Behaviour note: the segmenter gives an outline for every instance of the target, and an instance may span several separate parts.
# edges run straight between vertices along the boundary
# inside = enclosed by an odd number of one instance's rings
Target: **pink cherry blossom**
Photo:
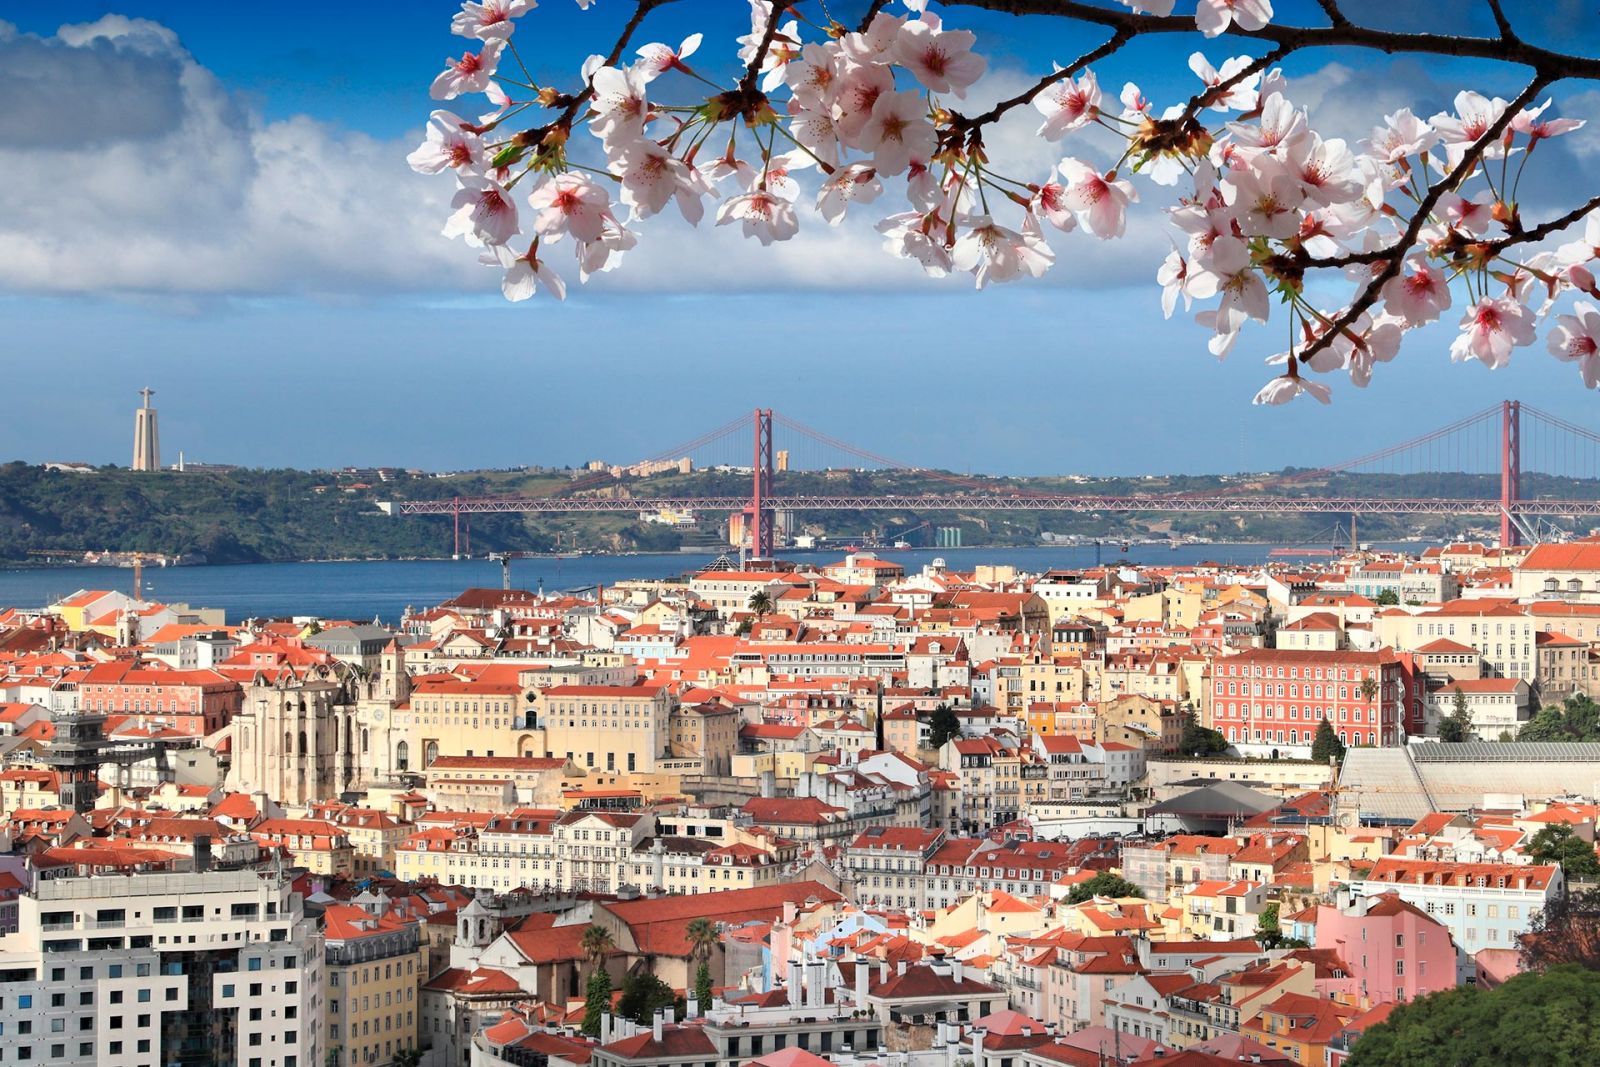
[[[1209,271],[1194,270],[1175,247],[1157,271],[1157,282],[1163,286],[1162,303],[1164,317],[1170,318],[1175,309],[1177,299],[1181,295],[1184,301],[1185,310],[1189,310],[1194,299],[1206,299],[1217,293],[1217,277]]]
[[[451,28],[453,33],[461,36],[487,39],[508,38],[516,27],[512,20],[536,6],[535,0],[485,0],[481,3],[468,1],[462,4],[462,10],[453,17]]]
[[[893,59],[892,53],[902,27],[907,23],[906,16],[893,16],[881,10],[875,13],[866,31],[847,33],[840,40],[840,46],[844,55],[857,64],[887,64]]]
[[[1067,203],[1066,188],[1059,183],[1052,181],[1047,181],[1037,187],[1029,204],[1029,210],[1041,217],[1063,232],[1069,232],[1076,228],[1077,222],[1071,206]]]
[[[1540,140],[1566,134],[1581,128],[1586,124],[1584,120],[1567,118],[1542,119],[1541,114],[1551,106],[1552,100],[1546,99],[1543,103],[1535,107],[1523,109],[1513,119],[1510,127],[1513,132],[1527,135],[1529,139],[1528,150],[1532,151]]]
[[[798,225],[792,201],[761,189],[731,197],[718,209],[716,225],[721,226],[736,221],[741,223],[744,236],[757,238],[762,245],[789,239],[797,233]]]
[[[839,80],[839,86],[833,104],[835,113],[833,121],[839,135],[848,141],[854,142],[870,118],[878,99],[883,95],[894,91],[894,74],[888,67],[853,63],[846,66]]]
[[[625,69],[603,66],[592,74],[594,117],[591,121],[590,130],[598,136],[609,154],[621,146],[643,136],[650,116],[650,106],[646,96],[647,79],[641,65]]]
[[[831,42],[827,44],[808,43],[802,47],[800,58],[789,63],[785,70],[785,81],[791,90],[793,103],[806,109],[820,109],[829,104],[837,86],[843,64],[840,45]]]
[[[1489,99],[1474,91],[1464,90],[1455,96],[1456,114],[1440,113],[1430,118],[1430,124],[1438,134],[1445,150],[1447,165],[1452,168],[1460,162],[1469,147],[1483,136],[1498,120],[1508,106],[1506,101],[1498,97]],[[1498,143],[1489,147],[1483,154],[1485,158],[1497,158],[1505,153]]]
[[[1041,276],[1054,261],[1054,255],[1039,235],[1036,219],[1033,224],[1032,233],[1027,232],[1026,220],[1033,216],[1025,216],[1025,231],[1020,233],[995,224],[990,215],[976,215],[968,220],[969,229],[958,239],[952,252],[952,263],[955,269],[974,272],[976,288],[984,288],[990,281],[1001,282],[1013,280],[1025,273],[1035,277]]]
[[[1062,175],[1068,179],[1069,186],[1066,195],[1066,204],[1077,213],[1087,229],[1102,240],[1121,236],[1125,228],[1125,215],[1128,204],[1139,198],[1130,181],[1101,175],[1086,164],[1068,156],[1058,165]]]
[[[1485,190],[1469,199],[1454,193],[1446,193],[1439,200],[1439,210],[1450,228],[1461,230],[1476,237],[1487,233],[1493,221],[1492,212],[1492,194]]]
[[[586,282],[593,273],[613,270],[619,265],[625,252],[637,244],[637,236],[613,218],[607,217],[601,236],[596,241],[575,241],[575,250],[579,266],[580,281]]]
[[[541,286],[560,300],[565,300],[566,289],[565,280],[537,256],[539,242],[535,241],[528,250],[519,255],[504,245],[494,245],[480,256],[480,262],[486,265],[501,267],[504,272],[501,286],[503,295],[508,301],[517,302],[530,299]]]
[[[1585,388],[1594,389],[1600,384],[1600,309],[1585,301],[1578,301],[1574,306],[1574,314],[1557,316],[1557,324],[1548,335],[1547,344],[1550,352],[1562,361],[1577,363]]]
[[[1092,70],[1086,70],[1077,80],[1065,79],[1052,84],[1033,97],[1032,104],[1046,118],[1036,132],[1048,141],[1057,141],[1066,133],[1086,125],[1098,115],[1102,96],[1097,80]]]
[[[481,137],[466,128],[466,122],[454,113],[437,109],[430,115],[424,142],[406,157],[411,168],[421,173],[436,174],[449,167],[459,170],[481,170],[484,165],[484,155]]]
[[[1174,0],[1117,0],[1137,14],[1149,14],[1161,17],[1166,17],[1171,15],[1174,5]]]
[[[497,38],[486,41],[478,53],[466,52],[458,59],[446,61],[445,70],[435,78],[430,88],[430,96],[434,99],[452,99],[464,93],[483,92],[496,71],[505,40]]]
[[[1327,386],[1317,382],[1305,380],[1297,374],[1287,374],[1271,379],[1255,396],[1252,402],[1257,405],[1281,405],[1289,402],[1303,393],[1311,396],[1324,404],[1331,403],[1331,391]]]
[[[1427,122],[1415,116],[1409,108],[1403,108],[1385,117],[1385,124],[1374,128],[1365,144],[1370,152],[1377,158],[1389,163],[1396,163],[1408,156],[1419,154],[1438,141],[1438,134]]]
[[[925,14],[921,19],[908,22],[902,28],[896,39],[893,50],[894,59],[926,88],[936,92],[951,92],[958,97],[964,97],[967,89],[983,75],[988,61],[971,51],[977,39],[972,32],[964,30],[944,31],[936,17]]]
[[[926,117],[926,106],[920,94],[908,91],[887,93],[878,97],[858,139],[860,147],[873,153],[874,166],[880,174],[892,176],[905,173],[913,158],[926,159],[932,154],[936,146],[935,130]]]
[[[450,203],[454,210],[443,231],[446,237],[464,236],[471,243],[502,245],[518,232],[518,212],[510,194],[496,181],[478,174],[458,173],[460,187]]]
[[[1408,264],[1406,270],[1386,282],[1381,293],[1387,311],[1402,318],[1408,325],[1414,327],[1435,321],[1452,304],[1448,282],[1442,273],[1421,260],[1413,259]]]
[[[1288,238],[1297,234],[1300,224],[1299,209],[1305,199],[1305,190],[1299,175],[1286,164],[1270,156],[1260,156],[1253,161],[1249,169],[1235,173],[1232,185],[1235,196],[1233,204],[1234,217],[1241,233],[1246,237]]]
[[[1321,205],[1341,204],[1357,199],[1362,194],[1363,184],[1352,154],[1342,139],[1335,138],[1326,140],[1312,133],[1285,146],[1285,155],[1290,168],[1301,183],[1307,198]]]
[[[1260,115],[1257,123],[1231,122],[1227,124],[1242,155],[1249,158],[1260,152],[1271,152],[1310,135],[1304,112],[1294,107],[1282,94],[1274,93],[1269,95],[1263,95]]]
[[[712,194],[712,187],[697,170],[651,140],[639,139],[623,147],[609,168],[621,178],[620,199],[632,209],[632,218],[641,219],[659,213],[669,200],[676,200],[683,217],[692,224],[697,224],[705,211],[701,198]]]
[[[570,233],[577,240],[587,242],[599,240],[611,215],[609,197],[606,189],[587,175],[580,172],[565,172],[538,186],[530,196],[530,205],[536,213],[533,230],[547,239]]]
[[[829,224],[837,226],[843,221],[849,204],[853,202],[865,204],[875,201],[883,192],[883,183],[878,179],[875,169],[866,164],[854,163],[837,170],[820,185],[817,200],[817,210]]]
[[[1249,31],[1262,29],[1271,21],[1273,11],[1270,0],[1199,0],[1196,13],[1196,26],[1206,37],[1214,37],[1228,30],[1231,25],[1237,25],[1240,29]]]
[[[703,39],[702,34],[694,33],[685,38],[676,49],[661,43],[652,43],[641,47],[635,52],[641,59],[637,65],[641,77],[648,82],[672,69],[687,70],[682,61],[697,51]]]
[[[936,214],[913,211],[889,216],[878,223],[876,229],[885,235],[884,248],[889,254],[918,262],[930,277],[944,277],[951,271],[952,259],[949,248],[945,241],[946,225]]]
[[[1207,87],[1215,87],[1235,77],[1248,67],[1252,61],[1248,56],[1233,57],[1225,61],[1220,69],[1214,68],[1203,54],[1197,51],[1190,56],[1188,66]],[[1257,88],[1262,75],[1258,72],[1243,79],[1209,104],[1209,110],[1222,111],[1234,110],[1247,111],[1255,107],[1257,102]]]
[[[1512,348],[1531,344],[1535,336],[1535,317],[1523,304],[1507,298],[1491,298],[1486,296],[1466,311],[1460,322],[1461,332],[1450,347],[1452,361],[1460,362],[1475,357],[1492,370],[1508,364]]]

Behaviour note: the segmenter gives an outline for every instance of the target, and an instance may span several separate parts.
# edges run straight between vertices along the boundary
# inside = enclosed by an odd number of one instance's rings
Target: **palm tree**
[[[700,963],[708,962],[715,947],[721,940],[714,925],[704,917],[692,920],[686,927],[686,934],[693,958]]]
[[[771,595],[765,590],[759,590],[749,597],[748,608],[759,618],[772,611],[773,607],[773,601]]]
[[[597,966],[615,950],[615,942],[609,930],[598,924],[591,924],[583,933],[580,944],[583,953],[591,964]]]
[[[1379,684],[1374,676],[1369,675],[1362,680],[1359,690],[1364,699],[1370,703],[1376,696],[1379,690]]]

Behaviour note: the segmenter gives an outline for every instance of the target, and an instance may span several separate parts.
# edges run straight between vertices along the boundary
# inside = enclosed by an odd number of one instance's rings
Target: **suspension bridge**
[[[1270,475],[1233,477],[1220,489],[1111,495],[1037,491],[1007,485],[1003,479],[963,476],[904,463],[849,444],[770,409],[759,409],[637,463],[593,470],[548,496],[459,497],[388,502],[381,506],[391,514],[452,516],[459,555],[462,516],[490,513],[729,513],[754,557],[772,555],[777,513],[831,511],[1149,513],[1416,515],[1498,518],[1500,544],[1509,546],[1535,539],[1541,520],[1600,518],[1600,498],[1558,498],[1523,494],[1524,475],[1542,474],[1569,480],[1600,478],[1600,434],[1518,401],[1504,401],[1421,435],[1329,467]],[[1498,474],[1499,494],[1479,497],[1330,495],[1316,490],[1340,474]],[[779,484],[791,473],[820,472],[841,477],[863,469],[906,472],[941,484],[941,490],[897,493],[782,493]],[[748,490],[705,496],[652,495],[644,490],[655,473],[715,470],[747,479]]]

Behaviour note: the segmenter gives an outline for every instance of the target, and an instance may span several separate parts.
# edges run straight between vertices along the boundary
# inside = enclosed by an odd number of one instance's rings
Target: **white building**
[[[1386,857],[1378,860],[1368,877],[1352,881],[1351,890],[1360,897],[1393,892],[1406,902],[1421,908],[1450,931],[1457,945],[1469,956],[1484,948],[1517,948],[1517,936],[1527,932],[1535,915],[1564,890],[1564,878],[1559,866],[1531,864],[1459,863]]]
[[[235,1064],[239,1067],[322,1067],[324,1056],[320,1043],[323,1014],[323,943],[286,879],[253,871],[213,871],[202,873],[137,873],[43,879],[19,900],[19,931],[0,938],[0,1062],[94,1063],[105,1067]]]

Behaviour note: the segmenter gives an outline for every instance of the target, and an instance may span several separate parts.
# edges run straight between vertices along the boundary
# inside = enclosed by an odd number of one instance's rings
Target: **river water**
[[[230,623],[244,619],[301,615],[396,622],[407,605],[421,608],[439,603],[472,586],[499,586],[502,571],[498,562],[473,560],[363,561],[154,568],[143,570],[146,598],[225,610]],[[515,587],[552,591],[580,589],[631,579],[669,578],[695,571],[716,557],[714,552],[518,559],[511,564]],[[913,572],[936,558],[944,558],[952,569],[965,570],[981,564],[1014,565],[1029,572],[1094,565],[1098,555],[1093,545],[889,550],[877,553]],[[120,589],[131,592],[133,572],[125,568],[97,567],[0,568],[0,606],[38,607],[83,589]],[[1268,560],[1272,544],[1133,545],[1105,544],[1097,552],[1107,564],[1119,558],[1152,565],[1178,565],[1210,561],[1248,565]],[[809,563],[841,560],[842,550],[784,553],[785,558]],[[1392,543],[1372,546],[1420,552],[1426,545]]]

